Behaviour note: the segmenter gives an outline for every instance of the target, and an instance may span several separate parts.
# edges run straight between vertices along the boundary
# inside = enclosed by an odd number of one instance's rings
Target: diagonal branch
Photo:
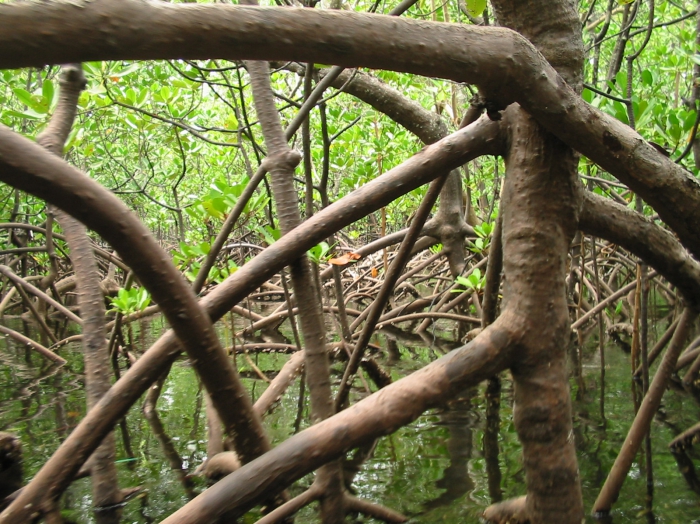
[[[362,444],[392,432],[418,418],[425,410],[441,405],[455,395],[508,367],[510,363],[510,349],[515,342],[514,331],[505,328],[518,323],[512,314],[504,314],[469,344],[452,352],[409,376],[384,388],[347,409],[288,439],[263,456],[237,470],[166,519],[161,524],[193,524],[203,522],[216,522],[217,517],[234,508],[246,508],[265,492],[278,491],[325,463]]]
[[[177,334],[214,401],[227,428],[244,460],[250,460],[269,448],[269,443],[257,415],[252,411],[252,403],[228,357],[221,347],[209,318],[199,305],[192,291],[147,229],[126,206],[107,190],[85,175],[28,140],[0,126],[0,180],[38,196],[67,211],[100,234],[115,247],[127,264],[132,267],[143,284],[149,290]],[[63,464],[57,464],[59,472],[45,467],[0,518],[0,522],[30,521],[40,506],[39,501],[51,499],[61,493],[65,483],[93,450],[82,445],[70,467],[63,471]],[[100,439],[107,434],[108,430],[98,434]]]
[[[330,235],[362,217],[381,208],[400,196],[466,162],[484,154],[497,154],[501,147],[499,124],[482,119],[420,152],[412,158],[323,210],[272,245],[250,262],[246,264],[202,300],[202,305],[213,320],[219,319],[248,294],[283,268],[288,260],[293,260]],[[70,482],[74,473],[95,448],[102,438],[179,355],[181,349],[173,331],[169,331],[146,352],[85,417],[44,466],[36,478],[50,479],[50,487],[60,493]],[[72,192],[70,187],[49,187],[47,191],[42,182],[33,187],[56,204],[59,198],[72,198],[74,209],[94,208],[93,222],[101,216],[103,206],[93,206],[90,192]],[[8,165],[0,141],[0,179],[11,172],[19,185],[32,177],[31,170],[23,170]],[[30,158],[52,162],[49,171],[74,170],[61,161],[29,143]],[[25,499],[9,507],[0,517],[0,523],[16,522],[11,512],[18,511],[28,503]],[[0,126],[0,135],[13,135]],[[177,323],[178,334],[183,326]]]
[[[621,246],[633,253],[654,268],[678,289],[689,305],[700,305],[700,264],[689,255],[672,234],[637,212],[590,192],[584,192],[584,204],[581,211],[579,228],[584,232],[603,238]]]

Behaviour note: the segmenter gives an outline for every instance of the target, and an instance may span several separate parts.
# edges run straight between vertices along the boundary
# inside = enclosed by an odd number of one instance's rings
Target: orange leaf
[[[372,267],[371,270],[371,274],[372,278],[376,278],[378,275],[378,271],[376,267]]]
[[[334,265],[343,266],[361,258],[361,255],[354,253],[347,253],[339,257],[330,259],[329,263]]]

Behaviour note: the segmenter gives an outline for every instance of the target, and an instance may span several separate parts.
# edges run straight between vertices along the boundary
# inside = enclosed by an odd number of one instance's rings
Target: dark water
[[[397,433],[378,442],[370,458],[358,472],[353,485],[357,495],[403,512],[415,523],[478,523],[480,513],[497,497],[507,498],[524,494],[524,477],[519,446],[511,418],[511,384],[506,373],[502,382],[502,399],[498,419],[490,418],[492,431],[488,432],[485,386],[469,391],[442,410],[431,412]],[[167,436],[157,439],[138,407],[133,407],[126,421],[134,458],[128,457],[118,431],[117,435],[120,487],[143,486],[144,492],[125,505],[123,523],[156,523],[186,502],[193,492],[206,488],[199,478],[185,486],[183,470],[191,472],[205,458],[206,434],[201,388],[190,366],[182,359],[173,368],[157,407]],[[70,363],[61,369],[50,368],[42,359],[6,339],[0,343],[0,430],[13,432],[22,438],[25,456],[25,477],[30,478],[84,414],[82,365],[78,346],[61,350]],[[594,340],[590,349],[585,350],[583,363],[585,392],[578,392],[578,382],[572,379],[575,417],[575,432],[586,506],[590,508],[615,458],[634,415],[629,379],[629,356],[614,346],[606,348],[606,377],[604,418],[600,409],[600,367]],[[700,496],[690,489],[667,446],[675,435],[700,420],[699,405],[686,394],[672,390],[665,395],[660,416],[654,421],[652,436],[654,478],[653,513],[646,511],[647,489],[643,461],[635,463],[613,512],[613,523],[700,523]],[[418,340],[404,337],[398,343],[392,335],[389,342],[392,351],[378,359],[398,379],[447,351],[449,344],[431,350]],[[302,428],[308,425],[308,412],[299,412],[299,383],[298,379],[273,413],[266,418],[265,425],[275,443],[292,434],[299,415]],[[89,479],[76,481],[63,498],[64,516],[76,522],[92,522]],[[163,327],[159,320],[134,328],[135,340],[143,350]],[[273,373],[286,361],[286,355],[262,354],[253,357],[261,371]],[[243,357],[237,363],[254,398],[260,395],[266,384],[253,376]],[[301,511],[296,522],[317,523],[314,506]],[[309,475],[292,490],[294,495],[313,480]],[[231,340],[230,329],[221,326],[222,340]],[[380,335],[375,341],[386,347],[388,336]],[[178,470],[172,451],[176,451],[183,468]],[[258,516],[250,514],[241,521],[253,523]],[[700,465],[700,450],[690,456]],[[357,516],[353,522],[376,522]],[[496,459],[493,452],[496,442],[499,454]]]

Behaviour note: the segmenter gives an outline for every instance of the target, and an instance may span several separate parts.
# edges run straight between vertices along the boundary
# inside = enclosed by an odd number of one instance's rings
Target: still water
[[[405,513],[413,523],[478,523],[481,511],[498,497],[507,498],[524,494],[524,473],[511,415],[512,386],[507,374],[503,374],[500,409],[487,409],[484,386],[463,394],[444,409],[430,412],[395,434],[378,441],[354,479],[353,487],[357,495]],[[157,523],[207,486],[201,479],[187,477],[206,456],[206,428],[201,387],[191,367],[183,359],[174,365],[157,407],[165,433],[156,436],[137,406],[130,411],[125,424],[133,457],[126,450],[121,431],[117,431],[119,476],[121,488],[141,486],[143,491],[124,506],[124,523]],[[23,440],[25,480],[31,478],[84,414],[83,371],[78,345],[62,349],[61,354],[70,362],[61,369],[50,368],[44,360],[7,339],[0,339],[0,430],[16,433]],[[634,415],[629,379],[629,356],[615,346],[607,347],[604,410],[601,415],[600,372],[596,340],[584,352],[583,366],[585,391],[579,391],[579,381],[571,380],[575,419],[575,433],[586,505],[590,508],[614,460]],[[700,420],[699,404],[683,392],[672,390],[666,394],[652,430],[654,481],[652,514],[646,510],[647,491],[643,460],[635,463],[613,512],[613,523],[700,523],[700,495],[690,489],[667,446],[673,437]],[[448,351],[449,342],[430,349],[416,338],[381,334],[374,341],[391,351],[376,357],[396,380]],[[309,425],[306,403],[299,403],[300,385],[298,379],[264,423],[274,443]],[[92,523],[89,479],[75,481],[61,503],[67,522]],[[164,327],[158,319],[134,326],[135,346],[144,351]],[[239,358],[238,367],[254,399],[263,392],[266,384],[252,373],[244,358]],[[252,356],[259,368],[271,377],[287,359],[285,355],[261,354]],[[317,523],[313,505],[299,513],[297,523]],[[308,476],[290,491],[295,495],[313,480]],[[230,328],[220,325],[222,340],[231,340]],[[250,513],[240,521],[253,523],[258,516]],[[347,522],[376,522],[359,516]],[[689,454],[700,465],[700,450]],[[356,398],[365,394],[359,389],[354,392]],[[21,322],[11,327],[21,330]]]

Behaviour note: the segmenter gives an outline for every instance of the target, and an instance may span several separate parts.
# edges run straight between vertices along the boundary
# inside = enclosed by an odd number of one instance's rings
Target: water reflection
[[[491,503],[524,494],[524,477],[518,441],[512,423],[512,392],[508,374],[463,394],[442,409],[427,414],[408,427],[346,456],[346,482],[361,496],[412,516],[412,523],[477,522],[480,512]],[[127,487],[143,486],[147,491],[125,506],[124,522],[157,522],[204,488],[203,483],[187,476],[205,458],[207,440],[200,386],[190,366],[180,360],[163,385],[156,411],[144,417],[137,406],[123,423],[119,449],[120,486]],[[79,347],[66,347],[61,351],[69,364],[59,369],[8,340],[0,349],[0,368],[4,387],[0,389],[0,430],[9,430],[21,436],[25,450],[26,478],[31,476],[84,414],[82,367]],[[700,409],[683,390],[671,390],[664,397],[662,415],[656,417],[652,434],[655,479],[653,501],[647,489],[643,454],[629,476],[611,517],[598,521],[619,524],[646,522],[687,523],[699,518],[700,482],[695,466],[700,456],[692,447],[671,455],[667,446],[674,437],[700,420]],[[595,337],[580,351],[583,387],[574,407],[576,440],[586,505],[590,507],[607,475],[632,420],[629,356],[614,347],[605,347],[605,395],[601,398],[601,361]],[[376,357],[396,380],[460,345],[446,333],[436,332],[421,336],[388,327],[374,341],[384,349]],[[310,424],[303,381],[297,380],[265,423],[275,443]],[[62,503],[66,518],[78,522],[92,521],[88,480],[74,482]],[[164,326],[158,320],[146,325],[133,324],[133,339],[140,349],[147,347]],[[265,376],[272,377],[286,360],[286,355],[249,353]],[[238,364],[246,386],[258,396],[266,385],[240,359]],[[307,509],[296,521],[306,524],[318,522],[314,508]],[[284,333],[262,337],[261,341],[289,341]],[[230,340],[234,326],[221,327],[223,340]]]
[[[468,462],[472,458],[473,436],[473,428],[478,420],[478,415],[472,408],[472,399],[479,394],[478,389],[470,389],[451,401],[439,415],[439,424],[447,428],[448,432],[446,447],[449,458],[449,466],[444,469],[442,478],[437,481],[435,486],[445,491],[439,496],[424,503],[424,508],[428,511],[443,506],[448,506],[474,489],[474,483],[468,471]]]

